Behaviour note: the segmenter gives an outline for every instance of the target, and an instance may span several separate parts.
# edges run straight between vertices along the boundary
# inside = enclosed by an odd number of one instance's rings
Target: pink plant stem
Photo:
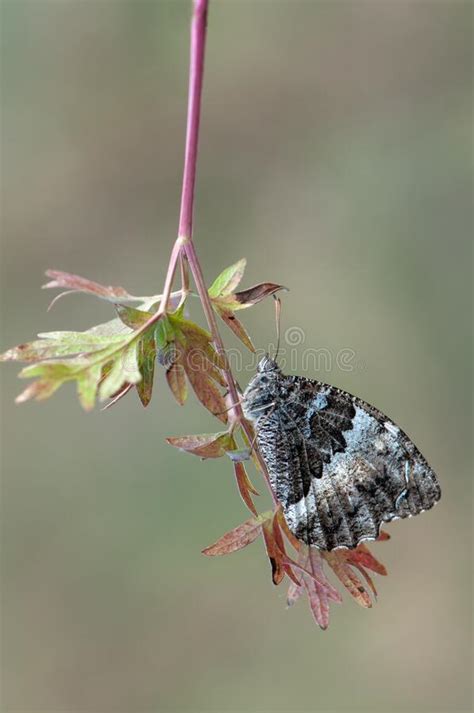
[[[207,22],[208,0],[193,0],[193,16],[191,26],[190,64],[189,79],[186,141],[181,202],[178,236],[192,239],[194,194],[197,160],[201,104]]]
[[[222,358],[224,366],[223,371],[232,407],[229,412],[229,420],[235,424],[240,423],[250,443],[254,440],[251,426],[244,417],[235,380],[231,371],[221,336],[218,329],[216,315],[211,303],[202,271],[193,240],[193,213],[200,117],[208,7],[208,0],[194,0],[191,30],[190,65],[187,122],[185,154],[178,238],[175,244],[165,286],[162,305],[166,305],[170,293],[172,281],[176,267],[176,258],[173,263],[173,255],[176,248],[183,251],[187,259],[213,340],[216,350]],[[270,491],[275,507],[278,503],[272,490],[264,460],[256,447],[254,451],[263,475]],[[172,279],[168,286],[168,278]]]
[[[159,309],[157,313],[156,318],[160,317],[166,313],[171,292],[178,261],[181,253],[182,244],[179,238],[178,238],[173,246],[170,258],[161,300]]]
[[[216,316],[209,297],[201,268],[192,238],[194,196],[197,160],[199,131],[207,22],[208,0],[194,0],[191,35],[189,84],[186,141],[182,193],[178,237],[188,261],[211,333],[217,350],[224,362],[224,372],[228,387],[229,395],[235,405],[235,415],[239,420],[242,416],[235,380],[230,370],[221,336],[218,330]]]

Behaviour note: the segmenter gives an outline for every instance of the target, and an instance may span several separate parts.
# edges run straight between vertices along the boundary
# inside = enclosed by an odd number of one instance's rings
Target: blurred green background
[[[250,260],[244,286],[267,279],[292,288],[284,297],[283,330],[297,326],[306,336],[300,347],[355,352],[349,371],[335,362],[309,375],[334,383],[379,406],[409,432],[439,474],[444,496],[437,509],[416,519],[389,525],[392,541],[372,547],[389,568],[389,578],[378,580],[380,599],[373,610],[360,610],[351,600],[333,608],[330,629],[322,633],[313,623],[305,600],[286,612],[284,587],[274,589],[261,543],[223,559],[205,559],[199,551],[246,517],[227,461],[201,462],[164,445],[165,435],[212,431],[216,424],[192,399],[184,409],[174,404],[159,373],[151,407],[142,410],[134,394],[109,412],[84,414],[69,387],[44,404],[12,405],[21,386],[14,366],[2,368],[2,711],[125,713],[181,711],[468,711],[471,704],[471,469],[470,293],[472,74],[471,2],[211,0],[194,235],[207,279],[244,255]],[[177,0],[2,1],[2,348],[30,339],[39,331],[86,328],[113,315],[109,306],[84,296],[67,297],[46,314],[50,295],[40,291],[45,268],[64,269],[141,294],[159,293],[177,226],[187,87],[189,2]],[[261,350],[276,340],[271,299],[245,314],[245,322]]]

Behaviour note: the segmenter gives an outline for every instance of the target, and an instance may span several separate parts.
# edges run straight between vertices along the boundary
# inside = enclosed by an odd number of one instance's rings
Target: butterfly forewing
[[[302,377],[284,376],[275,363],[268,359],[247,387],[244,397],[244,412],[255,424],[259,448],[267,466],[273,490],[281,503],[290,529],[301,541],[328,551],[340,547],[353,548],[363,541],[377,538],[383,522],[415,515],[432,507],[440,497],[440,488],[434,473],[408,436],[380,411],[348,393],[334,387]]]

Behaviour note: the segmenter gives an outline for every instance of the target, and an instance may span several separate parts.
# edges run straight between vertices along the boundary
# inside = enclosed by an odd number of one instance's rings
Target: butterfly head
[[[281,372],[275,360],[271,358],[267,353],[266,355],[261,358],[257,366],[257,371],[259,374],[266,373],[277,372]]]
[[[271,409],[275,407],[275,399],[278,392],[278,381],[282,375],[281,371],[276,362],[266,354],[259,362],[257,368],[257,372],[250,382],[245,390],[243,398],[243,408],[245,416],[251,420],[255,421],[261,417],[269,413]]]

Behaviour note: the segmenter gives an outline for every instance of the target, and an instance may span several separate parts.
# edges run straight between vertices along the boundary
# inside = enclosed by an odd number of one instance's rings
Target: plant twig
[[[193,240],[193,212],[201,104],[207,22],[208,0],[194,0],[191,33],[190,64],[186,142],[181,205],[179,227],[179,238],[183,244],[183,249],[187,259],[216,349],[223,361],[223,373],[227,384],[229,399],[232,406],[229,412],[230,420],[240,424],[249,441],[254,441],[251,427],[244,417],[235,380],[231,371],[224,345],[217,324],[216,315],[210,300]],[[271,487],[267,469],[259,450],[255,448],[255,454],[275,505],[279,504]]]
[[[203,78],[208,6],[208,0],[193,0],[193,16],[191,26],[190,64],[189,79],[186,140],[179,227],[177,235],[190,239],[192,235],[194,195],[196,173],[201,101]]]

